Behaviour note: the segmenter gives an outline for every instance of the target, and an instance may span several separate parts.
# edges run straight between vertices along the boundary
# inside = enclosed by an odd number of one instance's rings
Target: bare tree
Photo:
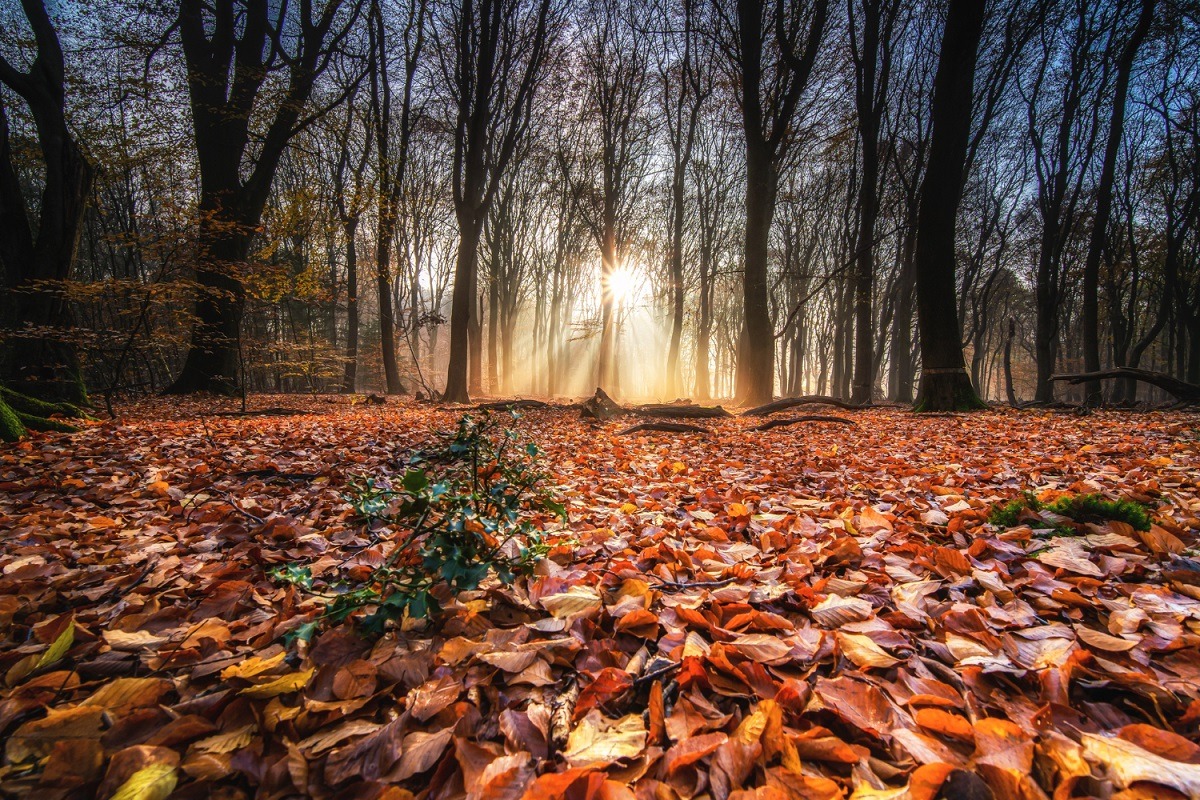
[[[375,239],[376,282],[379,309],[381,346],[386,388],[389,394],[402,393],[404,389],[399,373],[396,349],[395,305],[392,298],[393,284],[391,253],[408,162],[410,144],[417,116],[414,106],[414,83],[425,40],[426,0],[410,0],[403,12],[403,27],[399,34],[403,82],[399,97],[394,99],[391,83],[391,50],[388,45],[389,35],[381,0],[370,0],[368,19],[370,38],[370,89],[378,187]],[[393,129],[394,103],[399,102],[397,126]]]
[[[931,109],[933,119],[929,161],[922,185],[917,234],[916,268],[922,367],[916,408],[926,411],[964,410],[983,406],[966,372],[955,300],[955,237],[957,213],[965,179],[965,168],[971,129],[975,69],[984,21],[984,0],[951,0],[943,35]]]
[[[9,118],[0,92],[0,260],[8,296],[2,316],[7,339],[0,355],[0,374],[10,386],[28,394],[80,403],[88,398],[70,333],[73,319],[62,283],[71,276],[93,179],[93,168],[72,133],[66,115],[64,55],[58,35],[42,0],[22,0],[21,7],[33,33],[36,52],[28,71],[21,71],[0,55],[0,82],[23,100],[33,118],[44,170],[38,207],[32,213],[14,161]]]
[[[1099,288],[1101,262],[1107,239],[1112,207],[1113,190],[1119,153],[1124,130],[1126,107],[1132,70],[1138,51],[1149,32],[1157,0],[1141,0],[1138,18],[1115,63],[1116,76],[1111,103],[1108,133],[1102,160],[1101,171],[1094,194],[1095,206],[1082,280],[1083,305],[1082,314],[1082,329],[1085,373],[1100,371]],[[1085,383],[1085,404],[1098,405],[1102,399],[1101,383],[1097,380]]]
[[[534,98],[543,76],[545,59],[555,37],[558,22],[553,0],[541,0],[529,6],[516,0],[462,0],[450,9],[439,41],[445,79],[451,88],[456,112],[452,177],[453,198],[460,232],[450,322],[450,354],[444,398],[452,402],[468,401],[468,327],[474,319],[478,325],[477,288],[479,247],[485,218],[519,140],[527,131]]]
[[[887,105],[892,66],[893,41],[902,4],[899,0],[848,0],[850,50],[855,82],[855,105],[860,146],[861,173],[859,177],[858,218],[855,246],[854,296],[855,318],[855,360],[852,401],[859,404],[871,402],[875,382],[874,333],[872,300],[876,270],[875,248],[876,224],[879,213],[880,173],[881,157],[880,134]]]
[[[326,68],[358,16],[358,6],[345,0],[327,0],[318,11],[311,0],[300,0],[297,6],[273,5],[267,0],[181,0],[177,23],[187,69],[196,152],[200,170],[199,228],[196,278],[201,294],[197,299],[192,340],[183,369],[167,392],[232,391],[238,384],[240,326],[246,299],[242,278],[254,233],[266,205],[280,160],[291,138],[321,114],[302,117],[316,80]],[[269,77],[283,72],[285,85],[274,102],[264,89]],[[268,120],[261,133],[253,127],[254,121]],[[285,26],[295,31],[284,37]],[[295,41],[291,52],[284,44]]]
[[[752,405],[770,401],[774,392],[774,332],[769,313],[768,282],[768,244],[778,189],[779,169],[795,139],[797,108],[811,78],[828,17],[829,0],[773,0],[736,0],[735,20],[726,16],[722,3],[715,4],[722,34],[719,38],[735,84],[745,140],[746,173],[743,300],[743,319],[737,366],[737,391],[739,399]]]

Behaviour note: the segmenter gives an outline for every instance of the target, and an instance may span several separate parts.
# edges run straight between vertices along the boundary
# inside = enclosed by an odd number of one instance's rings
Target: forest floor
[[[341,397],[251,397],[251,408],[284,405],[307,412],[296,416],[216,416],[212,401],[154,401],[120,408],[120,420],[95,423],[76,435],[43,434],[0,450],[0,730],[0,793],[35,797],[206,798],[656,798],[936,798],[1199,797],[1200,781],[1200,560],[1190,560],[1200,528],[1200,417],[1179,413],[1073,415],[1010,411],[920,416],[901,410],[838,412],[858,425],[810,423],[758,433],[742,418],[698,422],[708,433],[616,435],[630,422],[589,423],[569,409],[532,410],[512,424],[541,447],[554,494],[566,503],[570,520],[534,576],[462,595],[431,622],[414,621],[373,640],[345,624],[285,646],[282,635],[317,616],[325,600],[268,575],[278,565],[308,565],[318,588],[378,566],[394,543],[385,531],[367,531],[344,496],[349,477],[398,475],[411,452],[464,411],[402,402],[353,406]],[[992,508],[1028,490],[1043,500],[1095,493],[1146,504],[1154,523],[1145,530],[1099,518],[1084,523],[1029,510],[1007,528],[986,523]]]

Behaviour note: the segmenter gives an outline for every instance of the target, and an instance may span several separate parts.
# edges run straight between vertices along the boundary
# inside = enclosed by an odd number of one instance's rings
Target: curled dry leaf
[[[1179,762],[1166,759],[1122,738],[1084,733],[1081,738],[1084,755],[1088,760],[1101,766],[1109,777],[1120,787],[1125,788],[1134,783],[1143,781],[1169,787],[1189,797],[1200,797],[1200,765]]]
[[[868,620],[874,617],[875,613],[874,608],[869,601],[856,597],[845,597],[832,594],[810,609],[809,613],[816,622],[824,627],[833,629],[856,622]]]
[[[851,634],[838,631],[835,635],[842,654],[860,668],[874,668],[887,669],[901,663],[900,659],[894,657],[878,645],[870,636],[863,634]]]
[[[621,760],[634,758],[642,754],[646,744],[647,732],[641,715],[631,714],[616,720],[605,719],[598,710],[593,709],[574,728],[569,735],[563,755],[572,767],[589,767],[606,766]]]

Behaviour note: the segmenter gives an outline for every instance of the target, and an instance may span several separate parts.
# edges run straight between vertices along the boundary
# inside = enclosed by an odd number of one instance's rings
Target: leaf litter
[[[705,422],[707,433],[618,437],[619,423],[589,423],[564,409],[533,410],[512,424],[538,443],[570,521],[532,577],[445,598],[441,614],[368,639],[347,622],[305,640],[339,578],[367,575],[387,557],[395,532],[363,526],[343,494],[355,476],[402,474],[408,453],[456,421],[455,411],[408,403],[355,407],[333,398],[296,399],[301,416],[218,417],[202,402],[132,405],[121,422],[94,424],[76,436],[42,435],[0,450],[0,669],[1,791],[31,797],[581,798],[589,800],[901,798],[1200,797],[1200,555],[1200,440],[1194,418],[1177,413],[1068,415],[1006,412],[930,417],[884,409],[855,413],[860,425],[754,432],[739,418]],[[1147,531],[1116,520],[1080,523],[1026,509],[1011,528],[988,523],[993,508],[1026,492],[1044,501],[1092,494],[1144,504],[1153,520]],[[272,569],[307,566],[313,590],[272,580]]]

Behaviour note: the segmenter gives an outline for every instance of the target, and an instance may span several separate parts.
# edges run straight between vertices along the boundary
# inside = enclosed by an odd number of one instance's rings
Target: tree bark
[[[357,256],[356,238],[358,219],[356,218],[351,221],[345,221],[344,228],[346,243],[347,286],[347,338],[345,352],[345,364],[342,388],[344,393],[354,393],[356,389],[359,322],[358,301]]]
[[[972,116],[974,74],[984,22],[984,0],[951,0],[943,37],[932,102],[932,132],[929,163],[922,184],[917,236],[916,270],[922,370],[916,408],[923,411],[966,410],[985,407],[972,386],[965,367],[955,292],[955,234],[958,208],[966,178],[965,168]]]

